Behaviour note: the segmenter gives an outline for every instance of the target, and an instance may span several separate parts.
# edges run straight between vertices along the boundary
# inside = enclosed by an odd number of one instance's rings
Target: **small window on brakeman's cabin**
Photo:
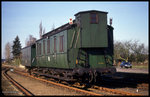
[[[90,16],[90,23],[94,24],[98,23],[98,14],[96,13],[91,13]]]

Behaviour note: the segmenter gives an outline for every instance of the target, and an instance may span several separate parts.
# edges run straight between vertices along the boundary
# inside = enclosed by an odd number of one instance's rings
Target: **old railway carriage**
[[[83,11],[76,14],[75,15],[75,20],[73,20],[73,24],[68,23],[43,35],[41,39],[36,41],[35,45],[36,49],[36,52],[35,59],[33,58],[30,60],[32,61],[30,66],[29,66],[32,72],[36,73],[38,72],[39,74],[48,76],[60,79],[69,81],[80,80],[92,82],[92,81],[96,81],[97,78],[104,74],[112,74],[116,72],[116,70],[113,66],[113,27],[108,25],[107,24],[107,12],[92,10],[90,11]],[[36,64],[33,62],[36,61]],[[35,46],[31,46],[31,48],[33,47]]]
[[[28,68],[32,67],[30,66],[35,66],[36,64],[35,55],[36,57],[36,51],[35,44],[34,44],[30,46],[28,46],[26,47],[21,50],[22,54],[22,58],[21,63],[27,67]]]

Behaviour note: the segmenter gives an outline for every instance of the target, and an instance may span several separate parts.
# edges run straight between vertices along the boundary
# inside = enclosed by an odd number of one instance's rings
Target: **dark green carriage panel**
[[[31,46],[31,66],[36,66],[36,49],[35,44]]]
[[[76,31],[75,33],[75,29],[68,29],[67,32],[67,48],[70,49],[72,48],[74,43],[75,39],[74,39]],[[74,38],[73,36],[74,33]]]
[[[82,26],[81,35],[81,44],[80,46],[84,48],[99,47],[107,47],[108,45],[107,30],[107,14],[105,13],[101,13],[97,12],[98,16],[98,23],[93,24],[91,23],[90,22],[90,13],[83,13],[80,15],[81,19],[81,28]]]
[[[113,63],[112,58],[112,56],[108,55],[106,55],[107,59],[105,59],[104,55],[94,55],[90,54],[89,57],[89,63],[91,68],[100,68],[107,67],[111,67]],[[105,62],[108,61],[108,63]]]
[[[89,58],[89,63],[92,69],[93,68],[105,67],[105,65],[104,56],[100,55],[91,55],[90,53]]]
[[[73,27],[67,30],[67,47],[68,49],[77,48],[77,49],[80,48],[81,42],[81,37],[80,39],[81,35],[81,32],[79,28],[80,27]]]
[[[43,40],[39,40],[38,42],[37,40],[36,47],[36,58],[37,62],[36,66],[38,67],[47,65],[45,63],[44,65],[43,58]]]
[[[39,67],[43,65],[42,58],[41,56],[37,56],[36,58],[37,62],[36,66]]]
[[[65,68],[69,69],[69,67],[67,61],[67,54],[65,53],[61,53],[63,54],[57,54],[57,59],[56,60],[57,64],[57,68]]]
[[[76,67],[76,59],[77,59],[78,51],[80,49],[78,49],[80,46],[80,34],[79,36],[78,35],[79,31],[78,33],[79,29],[76,27],[74,28],[68,29],[67,32],[67,44],[68,52],[67,50],[68,57],[67,55],[69,67],[72,69]],[[79,38],[78,39],[77,41],[77,39],[77,35]],[[81,67],[79,66],[77,66],[77,67]]]
[[[67,55],[64,53],[60,54],[56,54],[52,55],[53,54],[44,56],[43,57],[42,61],[45,61],[45,65],[43,64],[41,64],[41,67],[46,67],[59,68],[68,68],[68,65],[66,64],[67,60]]]
[[[51,36],[47,38],[41,39],[43,40],[38,41],[38,43],[41,43],[41,55],[37,55],[37,66],[41,67],[45,67],[60,68],[69,68],[67,60],[67,31],[65,30],[57,34]],[[63,40],[63,51],[60,51],[60,37],[62,36],[64,37]],[[47,46],[47,40],[50,40],[50,51],[48,54],[47,50],[48,50],[47,48],[48,44]],[[56,40],[56,52],[54,52],[54,37]],[[43,47],[44,46],[43,43],[45,44],[45,48],[44,48]],[[44,50],[45,49],[45,52],[44,54]]]
[[[64,68],[69,69],[68,63],[67,60],[67,30],[65,30],[55,35],[57,42],[56,43],[57,45],[56,46],[57,52],[56,53],[53,51],[54,52],[52,56],[54,60],[53,63],[54,61],[55,66],[53,67],[60,68]],[[60,39],[63,35],[63,51],[60,50]]]
[[[68,52],[68,57],[67,55],[68,59],[68,62],[69,66],[71,69],[75,68],[76,62],[78,51],[78,49],[74,48],[72,50],[71,48]]]

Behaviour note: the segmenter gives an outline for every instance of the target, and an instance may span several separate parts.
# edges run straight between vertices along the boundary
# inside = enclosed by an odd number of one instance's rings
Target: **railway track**
[[[99,91],[100,93],[103,93],[104,95],[120,95],[120,96],[143,96],[139,94],[136,94],[136,93],[129,93],[129,92],[121,91],[121,90],[117,90],[117,89],[106,88],[107,87],[97,86],[97,85],[92,85],[89,88],[86,88],[86,90],[94,90],[95,91],[96,90],[96,91]],[[77,85],[75,87],[84,88],[84,86]],[[104,94],[104,93],[106,93],[106,94]],[[103,92],[105,92],[103,93]]]
[[[99,86],[93,85],[89,88],[86,88],[85,90],[84,86],[82,87],[81,85],[77,85],[73,86],[74,85],[70,86],[72,85],[65,85],[65,84],[52,81],[46,79],[40,78],[30,75],[29,74],[16,69],[14,69],[14,73],[21,74],[21,75],[29,77],[40,81],[52,84],[58,86],[69,89],[70,90],[71,90],[82,93],[82,94],[87,95],[101,96],[108,95],[102,92],[106,92],[110,94],[111,96],[111,94],[114,95],[130,96],[142,96],[142,95],[134,93],[131,93],[127,92],[114,89],[107,88]],[[97,91],[99,92],[95,92],[95,90]]]
[[[81,88],[78,88],[82,86],[69,86],[61,83],[57,83],[49,80],[38,78],[31,75],[24,73],[26,72],[21,72],[17,70],[15,72],[23,75],[26,76],[39,80],[44,82],[56,85],[62,87],[67,88],[71,90],[75,91],[88,95],[103,96],[104,96],[104,94],[96,93],[95,93],[91,91],[89,91],[89,88],[85,90],[86,89],[82,89],[85,87]],[[102,92],[103,91],[108,92],[112,94],[120,95],[127,96],[142,96],[140,94],[132,93],[127,92],[114,89],[107,88],[94,85],[91,87],[90,88],[90,89],[94,90],[92,89],[98,90]]]
[[[3,73],[4,76],[15,86],[25,95],[28,96],[33,96],[33,95],[30,91],[25,88],[11,77],[7,74],[7,71],[11,70],[9,69],[11,68],[7,68]]]
[[[16,73],[29,77],[37,80],[51,84],[61,87],[66,88],[70,90],[71,90],[81,93],[85,95],[91,95],[98,96],[102,96],[104,95],[100,94],[88,91],[80,89],[73,87],[68,86],[60,83],[58,83],[48,80],[36,77],[23,72],[21,72],[17,70],[15,70]]]
[[[126,91],[121,91],[113,89],[105,88],[106,87],[93,86],[94,89],[96,89],[109,92],[115,94],[123,96],[141,96],[143,95],[133,93],[125,92]]]

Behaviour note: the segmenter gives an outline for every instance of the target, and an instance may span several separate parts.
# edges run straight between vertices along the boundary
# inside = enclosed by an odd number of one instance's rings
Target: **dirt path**
[[[139,69],[133,68],[129,69],[131,68],[126,69],[128,68],[123,68],[117,67],[116,70],[117,68],[117,72],[123,72],[136,73],[142,73],[149,74],[149,70],[147,69]]]

